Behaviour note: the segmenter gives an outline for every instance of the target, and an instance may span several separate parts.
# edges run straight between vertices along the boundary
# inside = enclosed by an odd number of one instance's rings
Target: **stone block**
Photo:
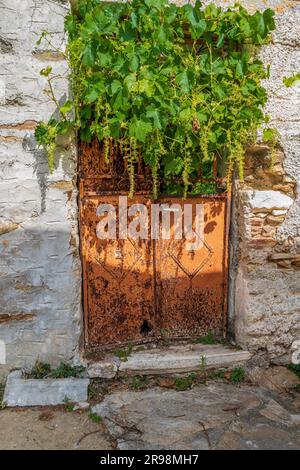
[[[14,371],[8,376],[5,389],[3,401],[8,407],[43,406],[50,406],[64,404],[67,399],[73,402],[87,402],[88,394],[89,379],[81,378],[47,379],[23,379],[21,371]]]
[[[202,361],[204,361],[205,367],[210,368],[229,367],[244,363],[251,358],[251,354],[247,351],[238,350],[220,345],[205,346],[199,344],[192,345],[171,347],[166,350],[161,350],[157,349],[153,350],[140,351],[132,354],[126,362],[121,362],[118,371],[132,375],[140,374],[144,375],[167,374],[186,373],[186,372],[199,370]]]
[[[103,360],[89,365],[87,370],[89,378],[113,378],[118,371],[130,375],[150,375],[171,374],[184,373],[199,370],[202,360],[207,368],[225,367],[229,368],[244,363],[251,358],[251,354],[247,351],[237,350],[220,344],[208,346],[197,344],[171,346],[167,349],[148,349],[144,351],[133,351],[126,362],[119,361],[117,358],[108,357]]]
[[[285,253],[285,252],[283,253],[273,253],[270,257],[269,259],[272,261],[283,260],[293,260],[297,261],[300,260],[300,254]]]
[[[89,365],[87,369],[88,376],[91,378],[101,378],[110,379],[115,377],[117,373],[117,367],[116,363],[112,360],[110,361],[96,362]]]
[[[282,216],[286,215],[286,210],[276,210],[276,209],[272,211],[272,215],[275,216]]]
[[[278,191],[268,190],[248,190],[244,192],[244,199],[246,204],[255,212],[267,212],[272,211],[275,209],[286,210],[290,208],[293,203],[293,199],[290,197]]]

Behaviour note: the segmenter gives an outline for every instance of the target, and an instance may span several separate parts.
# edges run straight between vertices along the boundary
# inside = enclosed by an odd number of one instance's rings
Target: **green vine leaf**
[[[50,77],[48,76],[52,73],[52,69],[53,70],[51,66],[47,66],[49,67],[44,68],[40,71],[40,75],[46,77]]]
[[[194,4],[176,5],[165,0],[136,0],[106,3],[95,0],[78,0],[73,13],[65,18],[65,26],[68,42],[65,54],[69,62],[72,99],[61,105],[61,100],[55,96],[53,84],[56,78],[49,66],[40,71],[48,80],[47,94],[56,104],[60,117],[39,125],[36,130],[37,141],[46,148],[49,158],[49,168],[54,169],[54,155],[57,136],[71,129],[78,130],[80,139],[90,143],[93,139],[104,140],[105,158],[109,161],[109,139],[117,141],[122,157],[127,161],[130,195],[134,192],[136,158],[141,154],[146,165],[150,165],[153,181],[153,193],[157,195],[159,176],[162,180],[163,187],[179,194],[198,191],[212,191],[216,186],[204,182],[195,186],[190,182],[201,173],[204,178],[212,178],[214,160],[223,161],[219,168],[226,168],[228,182],[232,178],[236,166],[242,178],[246,146],[255,140],[258,129],[268,121],[263,110],[267,100],[267,93],[261,82],[269,76],[269,71],[257,55],[257,46],[268,42],[270,33],[275,29],[274,13],[271,9],[250,13],[240,4],[222,8],[212,3],[205,6],[198,0]],[[264,129],[264,138],[274,149],[277,135],[269,129]],[[284,78],[285,86],[292,86],[299,78],[299,74]],[[168,181],[172,176],[181,177],[183,183]],[[40,40],[48,41],[47,33],[43,32]]]
[[[146,121],[140,120],[135,119],[129,126],[129,137],[133,137],[142,142],[145,142],[147,136],[153,129],[151,123]]]
[[[283,82],[287,88],[291,87],[300,80],[300,73],[297,73],[290,77],[285,77],[283,78]]]
[[[176,76],[176,81],[180,86],[182,90],[184,93],[188,93],[190,90],[192,86],[192,82],[193,78],[192,73],[187,71],[183,71]]]
[[[60,112],[65,115],[73,110],[74,106],[74,103],[71,101],[69,100],[65,102],[63,106],[60,107]]]

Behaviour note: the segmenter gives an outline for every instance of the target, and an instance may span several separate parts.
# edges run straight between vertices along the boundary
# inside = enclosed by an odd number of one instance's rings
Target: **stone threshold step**
[[[88,366],[88,376],[91,378],[114,378],[118,372],[130,375],[150,375],[181,374],[199,370],[201,366],[208,368],[220,368],[225,367],[230,369],[239,365],[242,365],[250,359],[252,355],[249,351],[235,349],[229,346],[217,345],[187,344],[189,345],[183,345],[171,346],[167,348],[155,348],[142,351],[133,351],[125,362],[112,355],[107,355],[102,361],[89,363]]]

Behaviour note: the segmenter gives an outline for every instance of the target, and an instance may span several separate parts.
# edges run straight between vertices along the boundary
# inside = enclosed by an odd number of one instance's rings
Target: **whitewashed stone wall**
[[[0,373],[8,368],[32,365],[37,358],[57,364],[61,360],[70,360],[78,350],[81,332],[81,267],[78,254],[78,231],[76,173],[76,154],[73,143],[67,143],[57,151],[56,168],[53,174],[49,174],[47,160],[42,150],[37,148],[33,135],[37,121],[48,119],[56,109],[43,92],[46,84],[39,71],[50,64],[57,73],[66,72],[66,65],[61,56],[43,43],[37,48],[36,43],[43,29],[53,33],[53,43],[61,47],[63,39],[63,20],[69,9],[67,0],[0,0],[0,342],[6,353],[6,365],[0,365]],[[64,99],[68,93],[68,82],[63,80],[59,84],[58,94]]]
[[[237,343],[258,353],[267,361],[286,362],[291,360],[292,346],[293,342],[300,339],[300,192],[300,83],[295,84],[292,88],[286,88],[282,80],[300,71],[300,2],[264,1],[263,9],[271,5],[277,13],[276,18],[277,29],[270,44],[262,49],[261,56],[266,64],[270,64],[270,79],[265,83],[269,96],[267,110],[271,119],[270,124],[279,130],[281,150],[278,150],[275,164],[273,168],[268,167],[269,151],[263,146],[257,146],[248,151],[248,166],[244,185],[237,185],[231,244],[230,326]]]
[[[42,30],[51,31],[56,47],[63,45],[63,20],[69,9],[68,0],[0,0],[0,364],[6,358],[6,365],[0,365],[0,374],[13,367],[31,366],[38,357],[56,364],[61,360],[68,360],[77,355],[81,339],[82,323],[81,298],[81,268],[79,256],[76,173],[76,152],[72,139],[57,151],[55,172],[50,176],[45,155],[36,145],[33,135],[37,121],[48,119],[56,109],[43,93],[45,79],[39,75],[40,69],[50,64],[59,74],[67,69],[62,56],[43,43],[37,48],[36,42]],[[229,311],[229,327],[238,344],[257,352],[272,360],[290,360],[290,349],[293,341],[300,338],[300,230],[299,226],[300,204],[300,138],[299,123],[300,83],[286,90],[281,78],[300,71],[300,2],[279,0],[249,1],[243,3],[250,9],[273,7],[277,13],[277,31],[271,44],[263,48],[262,56],[266,63],[271,63],[271,79],[266,83],[269,93],[268,111],[271,117],[271,122],[280,132],[282,150],[277,152],[277,162],[271,170],[268,166],[268,148],[257,146],[249,151],[245,185],[237,184],[232,223]],[[64,100],[69,93],[67,81],[61,81],[57,90]],[[234,1],[218,1],[224,6]]]

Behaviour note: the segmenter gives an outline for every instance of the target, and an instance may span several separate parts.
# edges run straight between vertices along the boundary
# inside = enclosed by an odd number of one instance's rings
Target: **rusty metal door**
[[[140,343],[162,338],[185,338],[194,337],[211,332],[221,336],[225,331],[226,325],[227,258],[228,195],[224,194],[209,196],[197,196],[184,200],[174,197],[162,197],[158,202],[167,206],[189,204],[193,207],[193,215],[197,204],[203,207],[203,232],[195,235],[201,237],[201,242],[196,250],[188,249],[186,239],[176,239],[171,227],[170,239],[163,239],[160,226],[158,239],[151,239],[151,222],[148,228],[148,238],[138,240],[128,237],[123,240],[118,238],[102,240],[97,237],[97,225],[100,219],[96,209],[102,204],[109,204],[116,209],[116,222],[118,223],[118,204],[120,195],[126,195],[128,181],[124,177],[124,168],[115,168],[113,160],[109,168],[105,164],[99,142],[81,146],[80,197],[80,220],[81,246],[84,278],[85,342],[89,348],[98,349],[133,343]],[[151,221],[151,204],[149,180],[141,163],[137,176],[138,185],[136,194],[130,204],[143,204],[149,208],[149,221]],[[133,219],[128,216],[128,223]]]
[[[193,251],[188,248],[189,241],[185,239],[177,240],[173,237],[169,240],[164,240],[160,238],[156,246],[157,286],[159,309],[161,320],[161,325],[164,335],[168,337],[179,337],[197,336],[212,332],[219,335],[223,332],[225,327],[226,313],[225,309],[227,269],[226,246],[227,242],[226,235],[227,201],[226,196],[217,196],[207,197],[203,196],[186,199],[188,200],[177,199],[175,204],[192,204],[194,210],[197,205],[202,205],[204,209],[204,235],[197,234],[201,239],[201,246]],[[162,202],[171,206],[174,202],[174,198],[163,198]]]
[[[143,323],[151,325],[155,323],[154,317],[155,313],[153,304],[154,290],[153,252],[151,240],[135,240],[129,237],[125,240],[115,239],[102,240],[97,237],[96,230],[99,219],[96,214],[99,204],[110,204],[116,208],[118,204],[118,197],[109,195],[104,196],[86,197],[81,201],[81,221],[82,249],[84,272],[84,289],[86,316],[86,333],[89,345],[94,346],[108,344],[113,344],[117,342],[124,343],[130,340],[137,340],[141,338],[140,331]],[[138,196],[134,199],[135,203],[145,203],[148,201],[142,196]]]

